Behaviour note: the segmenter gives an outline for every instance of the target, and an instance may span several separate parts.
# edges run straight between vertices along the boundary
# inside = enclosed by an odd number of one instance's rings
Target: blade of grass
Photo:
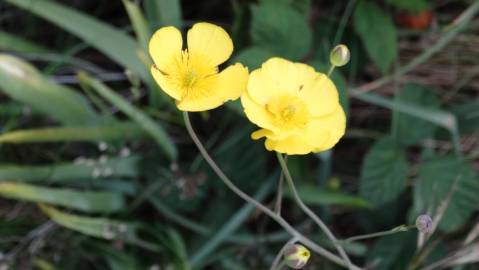
[[[219,229],[215,235],[211,236],[210,240],[198,249],[191,257],[190,262],[193,267],[200,267],[204,263],[207,256],[214,252],[219,245],[225,241],[227,237],[234,233],[255,208],[253,204],[245,203],[245,205],[238,210],[229,220],[223,227]],[[273,187],[275,180],[277,176],[272,177],[269,177],[269,179],[263,183],[255,194],[254,198],[259,201],[263,200],[269,193]]]
[[[27,201],[41,203],[48,203],[87,212],[104,213],[111,213],[122,209],[125,204],[123,196],[119,193],[96,191],[85,191],[83,192],[58,188],[50,188],[31,185],[13,182],[0,182],[0,195],[7,198]]]
[[[169,158],[173,160],[177,159],[177,151],[176,147],[168,135],[160,125],[147,115],[140,110],[136,108],[123,98],[103,83],[89,76],[85,73],[79,73],[78,77],[80,81],[90,86],[100,95],[114,105],[140,126],[146,132],[150,134],[167,156]]]
[[[157,28],[163,26],[171,25],[180,28],[183,26],[181,8],[179,0],[145,0],[145,11],[151,23],[152,28]]]
[[[77,180],[88,179],[105,176],[112,177],[126,177],[133,178],[138,176],[139,172],[138,166],[139,158],[134,156],[126,158],[111,158],[113,159],[103,158],[98,160],[86,159],[79,159],[74,163],[61,163],[49,165],[33,166],[0,164],[0,181],[15,179],[19,181],[34,182],[69,182]]]
[[[102,120],[94,111],[88,102],[84,97],[73,90],[67,87],[55,84],[47,80],[31,65],[13,56],[0,54],[0,90],[12,98],[31,107],[37,111],[41,112],[67,125],[78,124],[89,124],[96,123]]]
[[[148,43],[151,33],[149,27],[141,9],[137,2],[132,2],[129,0],[123,0],[123,4],[127,12],[136,35],[138,41],[141,46],[146,53],[148,50]]]
[[[6,133],[0,135],[0,143],[29,143],[52,142],[57,142],[61,141],[65,142],[78,141],[105,141],[122,140],[138,138],[144,135],[144,133],[136,124],[128,122],[123,123],[113,123],[108,125],[100,126],[63,127],[57,127],[22,130],[17,130]]]
[[[449,131],[456,154],[460,155],[461,151],[459,137],[460,139],[456,117],[451,113],[442,110],[420,107],[420,106],[399,101],[400,100],[394,101],[388,98],[372,93],[363,92],[361,93],[357,93],[353,96],[360,100],[398,112],[406,114],[428,121],[444,128]]]
[[[0,31],[0,49],[3,50],[13,51],[17,52],[40,53],[45,53],[49,51],[49,50],[41,46],[26,40],[18,36],[2,31]]]
[[[143,79],[148,80],[150,76],[147,69],[137,56],[138,44],[130,37],[122,31],[93,17],[52,1],[46,0],[38,0],[34,1],[28,0],[6,0],[4,1],[13,4],[47,20],[61,28],[72,33],[91,45],[118,63],[134,72],[138,73]]]

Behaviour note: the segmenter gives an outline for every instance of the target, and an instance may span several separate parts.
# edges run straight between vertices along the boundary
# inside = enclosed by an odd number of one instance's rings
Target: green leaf
[[[262,63],[264,62],[271,57],[275,56],[274,52],[268,50],[260,47],[253,47],[255,46],[244,49],[240,52],[235,59],[235,62],[240,62],[249,68],[251,71],[260,67],[261,67]]]
[[[236,231],[241,225],[244,221],[251,213],[254,209],[253,204],[245,203],[241,208],[236,211],[222,227],[217,230],[216,234],[209,237],[207,242],[195,251],[191,257],[190,262],[193,267],[202,265],[211,253],[215,251],[221,243],[225,241],[225,239]],[[275,175],[274,177],[270,177],[267,181],[263,183],[255,194],[254,198],[258,201],[262,201],[268,194],[272,188],[274,180]]]
[[[0,49],[2,50],[6,50],[18,52],[37,53],[44,53],[49,51],[48,49],[44,48],[41,46],[26,40],[18,36],[2,31],[0,31]]]
[[[362,197],[377,205],[383,204],[396,198],[402,191],[405,187],[409,166],[404,152],[391,138],[385,137],[375,143],[368,153],[367,153],[362,166],[359,190]]]
[[[309,205],[321,206],[330,205],[335,205],[348,207],[369,208],[372,206],[368,201],[361,198],[336,191],[332,191],[319,188],[313,185],[304,184],[297,187],[299,195],[304,202]],[[285,192],[285,196],[290,199],[294,199],[290,190],[286,188]]]
[[[300,60],[308,53],[311,48],[312,40],[312,32],[307,23],[305,18],[298,12],[284,5],[277,4],[272,2],[267,2],[252,6],[252,11],[251,34],[254,45],[264,48],[280,56],[293,60]]]
[[[415,248],[416,241],[416,233],[412,232],[403,232],[396,234],[382,237],[377,241],[369,252],[367,261],[370,263],[375,265],[374,270],[400,270],[407,269],[408,262],[413,258],[416,247]]]
[[[134,224],[103,218],[95,218],[69,214],[58,210],[50,206],[40,204],[40,209],[51,219],[60,225],[69,229],[79,232],[83,234],[108,240],[118,239],[125,240],[128,242],[136,242],[138,238],[137,233],[138,228]]]
[[[38,0],[33,2],[30,0],[6,0],[6,1],[41,17],[77,36],[121,65],[137,73],[145,80],[149,80],[150,76],[145,64],[141,62],[137,55],[139,50],[138,43],[124,32],[96,19],[96,18],[80,12],[74,9],[49,0]]]
[[[479,128],[479,101],[471,101],[460,104],[455,105],[448,109],[456,116],[458,123],[458,127],[461,134],[466,134],[476,132]]]
[[[139,169],[138,167],[139,157],[132,156],[127,158],[109,158],[105,157],[97,160],[80,158],[73,163],[60,163],[49,165],[30,166],[22,165],[14,165],[0,164],[0,181],[5,181],[13,180],[33,182],[69,182],[77,180],[92,179],[103,177],[127,177],[131,178],[139,176]]]
[[[427,8],[428,4],[427,0],[386,0],[386,2],[400,9],[416,12],[421,11]]]
[[[414,202],[417,215],[430,210],[434,213],[437,209],[448,197],[452,188],[455,188],[453,192],[447,208],[439,225],[439,228],[446,231],[452,231],[457,229],[466,223],[474,211],[478,208],[479,202],[479,178],[473,167],[470,163],[460,159],[451,155],[447,156],[437,156],[420,165],[419,170],[419,180],[415,187],[415,192],[417,195]],[[456,180],[457,184],[454,187]]]
[[[414,104],[401,102],[402,101],[394,101],[391,99],[377,94],[365,92],[359,92],[353,89],[349,92],[353,97],[363,101],[369,103],[415,117],[415,118],[422,119],[435,124],[443,127],[451,132],[457,130],[457,122],[455,117],[452,113],[442,110],[435,109],[429,108],[425,108]]]
[[[359,36],[369,56],[378,67],[382,73],[386,73],[391,65],[397,58],[397,36],[396,29],[390,15],[383,10],[371,1],[361,0],[357,6],[353,18],[353,25],[356,32]]]
[[[65,127],[58,127],[44,128],[25,130],[17,130],[1,134],[0,137],[0,143],[28,143],[51,142],[57,142],[62,141],[66,142],[77,141],[107,141],[122,140],[136,138],[143,136],[144,132],[134,123],[127,122],[123,123],[113,123],[108,125],[100,126]]]
[[[44,78],[33,66],[13,56],[0,54],[0,90],[9,96],[13,99],[30,106],[37,111],[41,112],[67,125],[80,124],[91,124],[96,123],[102,120],[94,111],[86,99],[75,91],[67,87],[53,83]]]
[[[146,132],[150,134],[160,147],[170,159],[176,159],[178,154],[176,147],[168,135],[160,124],[156,122],[146,114],[132,105],[122,97],[100,81],[90,77],[85,73],[80,73],[78,76],[79,80],[87,85],[91,86],[93,90],[113,104],[134,121]]]
[[[122,209],[125,205],[123,196],[119,193],[95,191],[83,191],[85,192],[56,188],[50,188],[31,185],[13,182],[0,182],[0,195],[7,198],[29,201],[39,203],[47,203],[62,206],[87,212],[104,213],[111,213]]]
[[[162,26],[166,26],[170,25],[179,28],[183,27],[181,7],[179,0],[145,0],[144,3],[146,13],[151,23],[153,28],[157,28]]]
[[[150,29],[141,9],[137,2],[132,2],[129,0],[123,0],[123,4],[127,12],[136,35],[138,41],[141,46],[146,53],[148,50],[148,42],[151,36]]]
[[[407,145],[414,144],[421,140],[432,137],[437,127],[434,123],[429,122],[407,114],[398,112],[395,116],[397,123],[397,138],[400,143]],[[408,84],[401,90],[397,97],[399,101],[405,104],[413,104],[419,107],[431,109],[439,109],[440,103],[439,99],[432,90],[419,85],[412,84]]]

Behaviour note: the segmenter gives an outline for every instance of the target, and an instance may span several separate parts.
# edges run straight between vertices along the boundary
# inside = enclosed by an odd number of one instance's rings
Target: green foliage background
[[[307,63],[325,74],[329,68],[328,57],[330,49],[340,42],[349,46],[352,56],[350,64],[332,74],[349,120],[347,134],[334,149],[323,153],[289,157],[288,162],[302,197],[326,222],[339,238],[387,230],[402,224],[413,224],[418,214],[444,212],[437,231],[423,252],[415,253],[417,232],[411,231],[371,240],[348,243],[344,247],[358,265],[372,265],[377,269],[420,269],[463,248],[462,242],[478,224],[479,195],[479,109],[477,71],[479,53],[476,48],[479,3],[475,1],[359,0],[326,1],[302,0],[214,1],[142,0],[104,1],[0,0],[0,249],[0,267],[8,266],[12,269],[114,269],[267,269],[289,236],[279,226],[229,191],[208,167],[188,137],[181,116],[170,99],[154,83],[148,71],[150,62],[146,47],[152,32],[161,26],[173,25],[185,30],[197,21],[208,21],[225,27],[234,39],[235,51],[230,62],[242,62],[252,71],[272,55]],[[211,111],[192,115],[194,125],[213,157],[239,187],[273,208],[279,173],[273,153],[266,151],[261,143],[248,138],[255,127],[248,122],[237,101]],[[285,190],[282,215],[298,229],[328,248],[333,247],[294,204],[289,190]],[[400,21],[420,17],[425,10],[434,13],[432,23],[421,29],[412,29]],[[306,269],[335,269],[339,267],[314,254]],[[478,269],[469,265],[454,269]]]

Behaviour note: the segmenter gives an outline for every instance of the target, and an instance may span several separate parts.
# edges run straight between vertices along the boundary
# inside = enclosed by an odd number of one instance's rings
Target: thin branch
[[[319,226],[334,245],[336,249],[337,249],[341,256],[346,262],[349,269],[352,269],[352,264],[348,256],[341,245],[338,242],[336,238],[329,229],[324,223],[309,207],[304,204],[299,195],[294,184],[294,182],[287,166],[283,157],[281,153],[277,153],[277,157],[284,173],[288,184],[292,192],[294,198],[302,210]]]
[[[277,270],[286,249],[286,248],[295,243],[298,239],[294,237],[287,242],[285,244],[278,253],[275,258],[270,268],[270,270]]]
[[[206,161],[224,184],[232,191],[246,201],[256,206],[260,210],[273,219],[289,233],[298,239],[298,241],[302,243],[313,251],[335,263],[344,267],[348,266],[347,262],[341,258],[320,246],[296,230],[280,216],[276,214],[271,210],[248,195],[238,188],[223,172],[211,157],[201,142],[193,129],[187,112],[183,112],[184,121],[188,132],[200,152]],[[362,270],[353,264],[350,269],[355,270]]]

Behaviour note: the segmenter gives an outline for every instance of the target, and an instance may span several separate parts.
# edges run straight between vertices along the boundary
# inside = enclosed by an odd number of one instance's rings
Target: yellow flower
[[[266,138],[265,145],[268,150],[291,154],[304,154],[323,151],[332,148],[344,134],[346,121],[344,112],[339,102],[338,93],[334,84],[326,75],[317,72],[310,66],[299,63],[295,63],[279,58],[271,58],[263,64],[261,68],[255,70],[250,74],[247,89],[241,96],[241,102],[247,117],[252,122],[262,128],[251,135],[253,139]]]
[[[218,73],[218,66],[226,61],[230,56],[233,50],[232,40],[223,28],[209,23],[197,23],[187,32],[187,49],[183,49],[183,41],[180,31],[174,27],[161,27],[152,37],[149,44],[149,51],[154,63],[151,68],[151,72],[155,80],[164,91],[175,100],[179,109],[185,111],[201,111],[215,108],[227,101],[239,98],[246,88],[248,77],[248,70],[240,64],[235,64]]]

